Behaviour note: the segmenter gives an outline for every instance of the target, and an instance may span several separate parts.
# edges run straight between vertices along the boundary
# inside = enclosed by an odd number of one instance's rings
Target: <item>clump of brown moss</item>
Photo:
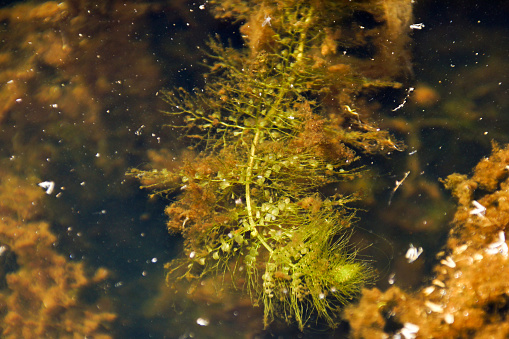
[[[41,212],[44,191],[37,185],[35,180],[24,180],[3,170],[0,181],[0,268],[2,281],[0,292],[0,312],[1,320],[0,332],[3,338],[72,338],[78,337],[110,338],[109,331],[117,315],[108,311],[108,304],[99,299],[90,305],[81,296],[86,291],[107,279],[108,273],[105,269],[99,269],[91,274],[87,274],[84,263],[78,262],[70,262],[62,255],[57,253],[54,247],[57,238],[49,229],[49,224],[37,219]]]
[[[406,293],[395,286],[383,293],[376,289],[363,291],[363,296],[358,306],[349,306],[345,313],[352,327],[352,333],[355,338],[377,337],[403,332],[407,322],[418,326],[418,336],[436,338],[460,338],[464,337],[487,338],[503,338],[509,336],[509,295],[506,278],[509,274],[509,254],[505,236],[509,222],[509,146],[502,148],[495,145],[491,156],[482,160],[476,167],[472,176],[456,174],[450,175],[444,182],[446,187],[452,191],[459,204],[445,250],[436,255],[439,261],[435,267],[433,279],[429,285],[413,295]]]

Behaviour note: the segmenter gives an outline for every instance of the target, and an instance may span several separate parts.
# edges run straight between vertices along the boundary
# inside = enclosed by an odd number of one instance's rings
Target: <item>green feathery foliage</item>
[[[319,193],[324,186],[355,176],[359,172],[351,165],[356,159],[355,152],[343,143],[349,133],[322,112],[321,98],[328,89],[328,78],[324,67],[313,58],[313,47],[325,37],[312,2],[301,2],[299,6],[270,8],[271,21],[261,26],[266,37],[260,44],[263,48],[248,51],[225,48],[215,41],[210,42],[214,63],[208,75],[205,88],[189,93],[181,89],[163,93],[172,110],[168,114],[181,124],[172,125],[186,130],[186,135],[197,139],[203,150],[198,156],[175,171],[148,171],[132,170],[129,174],[140,179],[144,188],[151,188],[160,194],[178,193],[177,198],[165,209],[169,217],[168,227],[171,232],[182,233],[185,239],[185,257],[169,264],[168,283],[180,278],[201,279],[211,274],[230,274],[233,281],[246,281],[243,285],[255,305],[263,305],[265,326],[277,317],[297,324],[301,330],[309,319],[319,317],[335,327],[339,308],[359,293],[362,286],[373,278],[373,273],[365,263],[355,258],[357,253],[348,243],[353,212],[344,205],[353,198],[338,194],[326,197]],[[373,130],[360,128],[350,131],[363,136],[354,139],[360,140]],[[393,142],[376,134],[388,149],[398,148]],[[356,113],[347,106],[349,115]]]

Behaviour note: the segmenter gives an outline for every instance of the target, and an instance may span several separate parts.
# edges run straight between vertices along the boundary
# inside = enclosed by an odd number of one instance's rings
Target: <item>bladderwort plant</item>
[[[322,319],[335,328],[340,307],[360,292],[363,285],[373,279],[374,273],[365,262],[356,258],[357,251],[349,243],[353,211],[346,206],[354,197],[339,194],[325,195],[324,188],[357,175],[358,171],[352,164],[356,159],[355,152],[344,143],[350,133],[365,134],[371,132],[368,128],[346,131],[323,112],[320,101],[327,89],[328,78],[324,67],[317,63],[311,51],[325,37],[313,2],[301,1],[299,6],[261,8],[265,40],[259,43],[264,47],[245,51],[223,46],[215,39],[210,42],[210,58],[214,60],[204,88],[189,93],[181,89],[165,92],[164,97],[172,110],[166,113],[175,121],[171,126],[181,128],[186,136],[194,138],[201,151],[195,158],[185,163],[177,170],[131,170],[130,175],[137,177],[145,188],[153,189],[155,194],[176,196],[167,208],[169,232],[182,234],[185,240],[185,256],[168,264],[168,283],[183,278],[198,281],[212,275],[230,275],[234,284],[241,283],[255,305],[263,305],[265,327],[276,318],[295,323],[302,330],[310,319]],[[386,137],[383,142],[394,149],[396,145]]]

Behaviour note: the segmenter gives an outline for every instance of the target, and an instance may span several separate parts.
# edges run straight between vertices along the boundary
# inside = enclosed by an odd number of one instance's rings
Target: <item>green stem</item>
[[[248,214],[248,221],[251,232],[255,233],[257,238],[260,242],[268,251],[272,255],[273,251],[272,247],[268,244],[263,236],[256,229],[257,226],[253,216],[253,210],[251,198],[251,191],[250,186],[252,178],[257,145],[258,145],[261,133],[260,125],[258,127],[251,145],[249,157],[249,161],[246,172],[245,195],[246,207]],[[295,66],[300,64],[304,50],[306,38],[306,33],[307,29],[303,29],[299,37],[299,43],[297,47],[297,53]],[[270,121],[270,117],[276,113],[288,89],[285,88],[280,91],[276,102],[263,120]],[[308,25],[311,20],[313,12],[311,8],[306,19],[305,24]]]
[[[256,226],[253,215],[253,211],[250,191],[250,185],[252,174],[252,170],[254,165],[254,161],[256,152],[256,146],[258,143],[260,135],[260,130],[258,129],[253,140],[251,147],[248,166],[246,172],[245,196],[246,200],[246,206],[248,214],[248,219],[251,232],[255,233],[257,238],[261,243],[269,252],[271,254],[273,253],[273,249],[270,247],[261,234],[257,231]]]

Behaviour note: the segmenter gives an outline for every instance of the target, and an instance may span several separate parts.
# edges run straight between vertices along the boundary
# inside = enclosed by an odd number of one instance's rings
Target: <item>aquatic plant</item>
[[[432,277],[427,279],[429,283],[413,293],[394,286],[383,292],[376,288],[364,290],[358,305],[350,305],[344,310],[345,317],[350,323],[352,338],[373,338],[399,336],[431,338],[449,338],[482,337],[487,334],[494,338],[507,338],[509,334],[507,314],[508,297],[507,286],[509,248],[506,240],[507,226],[509,222],[509,145],[500,146],[494,142],[492,154],[482,159],[474,168],[471,175],[455,173],[442,180],[445,187],[451,191],[458,204],[445,246],[436,255]]]
[[[177,170],[131,170],[129,174],[141,180],[143,187],[153,189],[155,194],[176,198],[166,209],[169,232],[182,234],[185,240],[185,257],[169,263],[168,284],[184,277],[195,282],[210,275],[231,275],[234,285],[243,287],[251,297],[254,305],[263,305],[265,327],[276,317],[298,324],[301,331],[310,319],[323,319],[332,327],[336,326],[338,310],[358,293],[365,283],[371,281],[374,275],[366,263],[356,258],[357,250],[349,244],[350,227],[354,211],[346,206],[355,196],[338,194],[336,183],[359,175],[359,169],[352,165],[358,157],[352,147],[367,152],[388,152],[399,147],[388,134],[361,121],[356,111],[346,104],[331,110],[325,108],[324,98],[331,98],[331,92],[346,87],[358,89],[375,83],[342,65],[342,76],[326,67],[326,62],[318,52],[330,37],[324,26],[335,18],[327,16],[334,4],[301,1],[284,5],[266,1],[253,8],[248,23],[240,30],[247,35],[248,51],[222,46],[215,38],[210,41],[208,58],[213,60],[204,88],[189,93],[181,89],[164,92],[164,98],[170,105],[171,127],[181,128],[186,136],[195,139],[194,148],[200,150],[197,156],[187,161]],[[350,123],[348,129],[343,127],[345,121]]]
[[[90,337],[107,339],[113,337],[109,334],[117,317],[112,311],[107,298],[99,294],[91,303],[86,297],[92,291],[98,291],[104,288],[110,271],[102,267],[92,271],[82,262],[69,260],[68,256],[58,253],[55,247],[58,238],[51,230],[51,224],[41,219],[45,192],[36,184],[39,180],[35,177],[19,176],[18,171],[3,164],[0,168],[0,290],[1,320],[0,337],[5,338],[53,338]]]

